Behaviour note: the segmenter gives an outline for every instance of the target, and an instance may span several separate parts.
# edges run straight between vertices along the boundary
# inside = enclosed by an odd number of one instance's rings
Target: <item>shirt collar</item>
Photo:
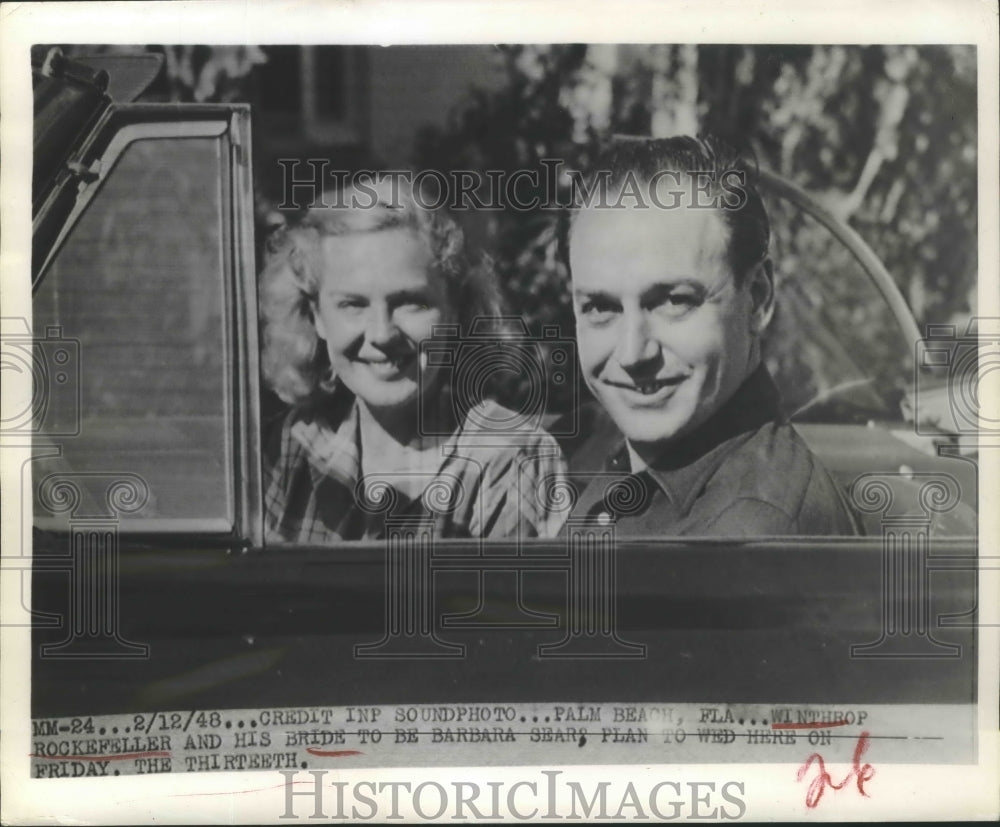
[[[314,487],[325,477],[332,478],[353,490],[360,477],[360,439],[358,410],[356,400],[351,396],[338,394],[332,399],[328,398],[323,406],[312,406],[302,411],[291,429],[292,438],[301,446],[308,463]]]
[[[707,480],[718,468],[728,453],[766,423],[780,419],[780,394],[765,366],[761,364],[721,408],[693,432],[667,447],[647,468],[646,472],[675,504],[687,512]],[[623,436],[607,462],[607,470],[626,472],[630,469],[630,460]]]

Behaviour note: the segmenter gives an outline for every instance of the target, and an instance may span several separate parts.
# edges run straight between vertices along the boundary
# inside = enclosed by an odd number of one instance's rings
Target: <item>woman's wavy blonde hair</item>
[[[304,403],[332,393],[337,387],[326,350],[316,331],[314,319],[325,267],[337,265],[325,260],[321,241],[325,237],[374,232],[397,228],[409,229],[426,242],[431,253],[431,270],[443,278],[449,299],[459,315],[460,331],[469,331],[475,319],[501,317],[504,307],[490,261],[486,257],[474,264],[466,253],[462,230],[445,212],[422,206],[403,182],[391,193],[383,186],[345,192],[339,203],[346,206],[312,208],[295,226],[278,228],[268,240],[259,281],[259,294],[262,329],[262,372],[267,383],[281,399],[290,404]]]

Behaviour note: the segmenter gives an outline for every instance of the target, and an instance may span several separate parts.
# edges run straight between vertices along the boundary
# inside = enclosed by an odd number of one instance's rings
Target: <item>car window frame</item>
[[[220,187],[223,213],[220,239],[223,287],[224,363],[227,433],[226,461],[229,490],[225,493],[232,498],[232,525],[227,518],[161,518],[120,522],[119,532],[137,545],[146,545],[151,537],[244,548],[263,545],[263,521],[261,482],[261,434],[256,278],[253,226],[253,195],[250,110],[248,104],[141,104],[112,104],[67,164],[67,168],[85,171],[74,176],[80,185],[73,205],[33,278],[33,293],[40,287],[52,262],[113,171],[120,156],[134,141],[164,138],[218,138],[224,140]],[[64,183],[51,192],[33,219],[35,229],[45,222],[48,211],[70,184]]]
[[[223,193],[229,192],[223,242],[225,319],[228,360],[227,393],[231,402],[229,419],[232,430],[232,449],[227,461],[232,470],[233,526],[191,525],[192,521],[179,519],[126,522],[120,528],[129,535],[193,535],[224,537],[242,548],[283,549],[296,544],[265,542],[261,472],[263,456],[260,393],[256,267],[254,257],[250,110],[247,104],[112,104],[74,157],[77,167],[90,171],[81,181],[76,202],[37,272],[35,288],[44,280],[46,270],[112,170],[120,154],[135,140],[163,137],[228,137],[231,159],[223,168]],[[904,335],[919,344],[920,333],[903,295],[875,253],[859,234],[819,204],[803,190],[775,173],[760,169],[761,186],[776,197],[784,199],[822,224],[853,256],[889,306]],[[361,540],[337,544],[353,548],[383,548],[383,541]],[[51,195],[35,218],[36,225],[43,220]]]

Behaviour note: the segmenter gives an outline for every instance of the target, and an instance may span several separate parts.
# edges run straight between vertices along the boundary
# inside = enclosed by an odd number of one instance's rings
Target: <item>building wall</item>
[[[495,48],[489,45],[456,46],[372,47],[368,52],[369,129],[368,139],[372,156],[389,167],[405,167],[412,163],[413,142],[420,128],[429,125],[444,126],[450,110],[475,86],[486,89],[496,89],[503,81],[502,66]]]

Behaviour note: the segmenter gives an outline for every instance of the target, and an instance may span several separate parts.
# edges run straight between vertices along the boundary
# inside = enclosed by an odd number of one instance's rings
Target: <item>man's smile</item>
[[[601,383],[616,389],[629,404],[637,406],[655,405],[669,398],[680,384],[688,378],[688,374],[678,374],[665,377],[656,377],[637,379],[614,380],[609,378],[601,378]]]

